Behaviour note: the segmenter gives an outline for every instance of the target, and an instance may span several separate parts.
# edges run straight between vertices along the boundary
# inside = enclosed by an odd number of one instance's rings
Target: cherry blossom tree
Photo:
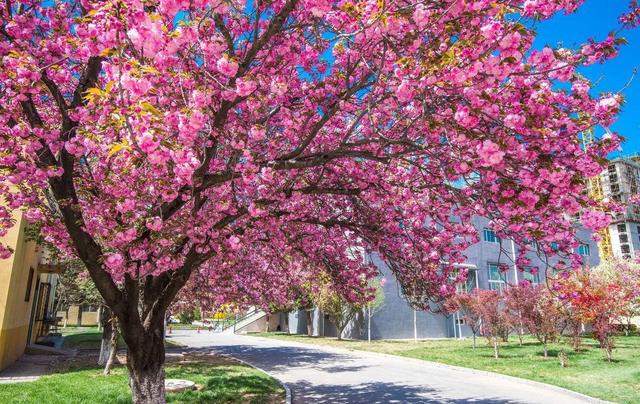
[[[450,315],[459,311],[465,324],[469,327],[472,332],[473,338],[473,349],[477,348],[476,340],[476,336],[480,333],[482,325],[481,312],[481,308],[478,306],[483,303],[481,299],[478,295],[480,289],[475,289],[470,292],[459,292],[447,299],[444,304],[444,311]]]
[[[536,337],[539,342],[543,344],[543,350],[544,358],[548,358],[548,351],[547,347],[549,342],[554,342],[559,338],[563,317],[563,313],[560,309],[560,303],[554,294],[550,292],[546,286],[539,285],[537,286],[530,286],[532,292],[535,296],[530,309],[523,312],[525,324],[530,333]]]
[[[600,263],[598,266],[592,269],[593,275],[602,281],[617,285],[624,291],[625,298],[622,302],[627,303],[621,308],[619,322],[624,325],[625,335],[628,335],[632,328],[632,320],[640,315],[640,263],[637,259],[627,259],[615,258]]]
[[[500,344],[504,340],[504,336],[509,334],[510,329],[510,325],[508,316],[505,307],[505,303],[503,297],[496,291],[490,290],[474,289],[475,306],[481,322],[481,333],[493,347],[495,360],[499,358]]]
[[[531,315],[531,312],[540,296],[537,288],[527,281],[524,281],[516,285],[511,286],[504,291],[504,296],[506,313],[512,330],[515,330],[519,340],[519,344],[522,345],[524,333],[528,330],[526,319]]]
[[[615,324],[625,312],[631,296],[626,288],[615,282],[599,276],[590,267],[569,273],[554,283],[554,288],[559,292],[558,297],[566,305],[570,306],[572,314],[583,324],[590,324],[593,328],[594,334],[606,356],[608,361],[612,361],[612,352],[615,345],[614,339],[616,330]]]
[[[0,235],[12,226],[10,209],[24,209],[27,219],[41,224],[45,238],[66,253],[82,260],[105,301],[115,315],[128,350],[127,364],[134,402],[164,403],[163,324],[166,310],[190,278],[206,279],[210,297],[220,302],[240,301],[263,305],[287,302],[291,291],[317,273],[326,274],[344,297],[353,300],[361,284],[375,274],[374,267],[351,254],[350,249],[379,254],[388,264],[413,306],[424,308],[455,291],[455,265],[464,261],[463,250],[478,238],[470,219],[475,215],[489,216],[493,230],[521,245],[532,239],[558,243],[558,252],[576,266],[580,258],[568,256],[578,244],[570,215],[582,213],[585,225],[596,230],[609,223],[602,206],[582,192],[583,178],[600,173],[605,155],[619,145],[617,134],[582,149],[578,134],[597,125],[609,126],[623,101],[621,94],[591,95],[591,83],[576,72],[579,67],[612,58],[623,41],[613,35],[575,48],[531,48],[535,37],[531,22],[574,11],[583,0],[368,1],[288,0],[257,1],[203,0],[5,0],[0,19]],[[12,254],[6,246],[0,246],[1,257]]]

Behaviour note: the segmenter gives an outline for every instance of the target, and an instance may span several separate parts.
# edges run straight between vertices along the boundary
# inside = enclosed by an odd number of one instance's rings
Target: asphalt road
[[[175,331],[171,338],[192,347],[229,355],[261,368],[288,385],[292,391],[293,403],[487,403],[492,404],[515,403],[544,403],[565,404],[599,402],[592,399],[554,387],[489,373],[451,367],[434,363],[372,353],[315,346],[288,341],[246,336],[217,334],[204,331]]]

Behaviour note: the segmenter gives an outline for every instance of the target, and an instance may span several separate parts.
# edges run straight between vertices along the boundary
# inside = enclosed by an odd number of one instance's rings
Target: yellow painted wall
[[[97,311],[82,310],[82,308],[78,305],[70,305],[67,310],[57,312],[57,316],[62,318],[62,323],[68,326],[94,326],[98,325],[99,316],[99,312]]]
[[[21,212],[17,211],[13,214],[16,221],[15,226],[9,230],[8,234],[0,239],[2,243],[11,246],[15,253],[8,259],[0,260],[0,370],[12,363],[23,353],[26,345],[32,305],[35,298],[38,258],[37,248],[35,242],[25,242],[25,228],[26,222],[23,218]],[[31,267],[34,269],[31,291],[28,301],[24,301]]]

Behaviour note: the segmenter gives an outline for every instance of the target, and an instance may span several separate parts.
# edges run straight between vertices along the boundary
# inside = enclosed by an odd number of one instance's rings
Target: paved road
[[[172,338],[194,348],[201,348],[233,356],[265,370],[288,385],[292,389],[293,403],[486,403],[491,404],[514,403],[541,403],[566,404],[595,402],[561,390],[506,377],[419,361],[364,352],[354,352],[337,348],[320,347],[288,341],[245,336],[213,334],[208,332],[175,331]]]

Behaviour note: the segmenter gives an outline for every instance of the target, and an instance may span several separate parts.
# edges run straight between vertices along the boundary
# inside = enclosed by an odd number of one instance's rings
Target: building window
[[[528,267],[525,267],[522,273],[523,279],[527,280],[532,283],[535,284],[539,284],[540,282],[540,278],[539,269],[536,267],[530,266],[526,266]]]
[[[495,290],[501,292],[505,286],[505,282],[500,271],[499,264],[495,263],[488,263],[488,282],[490,290]]]
[[[619,233],[625,233],[627,232],[626,225],[627,224],[618,224],[617,227]]]
[[[30,300],[31,291],[32,287],[34,273],[34,269],[30,267],[29,272],[29,278],[28,278],[26,291],[24,301],[27,302]]]
[[[464,287],[466,292],[470,292],[476,288],[476,272],[474,269],[473,271],[469,271],[467,277]]]
[[[620,234],[619,237],[620,243],[628,243],[628,235],[626,234]]]
[[[499,238],[494,231],[487,228],[483,228],[483,240],[486,242],[497,243],[501,240]]]
[[[590,256],[590,246],[587,244],[581,244],[578,248],[578,254],[582,256]]]
[[[623,254],[630,254],[630,248],[628,244],[623,244],[625,245],[621,245],[621,250]]]

